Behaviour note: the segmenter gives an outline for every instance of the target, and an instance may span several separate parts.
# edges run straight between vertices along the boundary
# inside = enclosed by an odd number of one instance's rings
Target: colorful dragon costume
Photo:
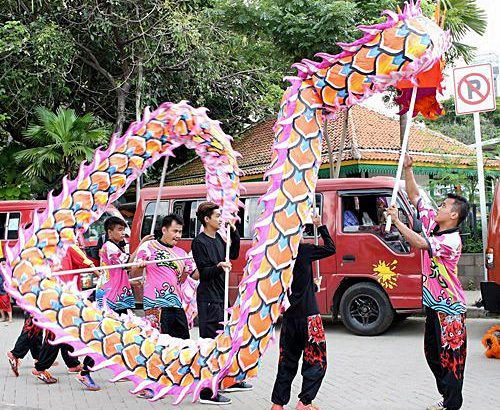
[[[91,354],[97,361],[95,369],[109,367],[118,379],[126,377],[135,383],[134,393],[148,387],[154,391],[153,401],[169,394],[177,396],[178,403],[189,393],[196,400],[202,387],[210,387],[214,390],[257,375],[259,361],[273,337],[275,323],[287,302],[286,294],[291,285],[293,265],[304,225],[311,208],[321,156],[322,124],[325,117],[358,103],[374,93],[409,82],[418,85],[419,77],[426,78],[432,72],[438,73],[423,101],[417,102],[417,110],[430,116],[436,113],[435,91],[439,88],[442,58],[449,45],[449,36],[422,14],[418,3],[411,2],[399,13],[387,12],[387,22],[360,28],[366,35],[352,44],[341,44],[343,50],[339,55],[317,54],[321,61],[304,60],[295,65],[299,75],[287,79],[292,83],[284,95],[276,125],[271,167],[266,172],[270,187],[261,199],[265,209],[256,223],[253,244],[247,255],[247,263],[237,299],[222,333],[213,340],[185,341],[169,338],[161,345],[158,336],[142,320],[132,315],[120,317],[101,311],[50,277],[51,267],[81,232],[97,219],[110,203],[117,199],[137,176],[162,156],[172,155],[174,148],[182,144],[195,149],[205,163],[208,198],[222,205],[224,219],[231,219],[238,207],[239,170],[228,138],[215,122],[210,120],[202,109],[194,109],[185,104],[165,104],[130,127],[123,137],[113,139],[107,151],[97,151],[91,164],[83,164],[75,181],[64,180],[62,193],[56,197],[49,195],[47,211],[36,215],[32,225],[19,231],[19,242],[15,248],[7,249],[6,255],[9,265],[6,274],[9,292],[23,308],[33,314],[40,325],[56,333],[56,341],[72,344],[77,354]]]

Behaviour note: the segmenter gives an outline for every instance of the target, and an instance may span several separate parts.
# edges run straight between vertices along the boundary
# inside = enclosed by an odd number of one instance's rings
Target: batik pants
[[[426,308],[426,317],[424,343],[425,354],[427,362],[436,380],[438,391],[443,397],[443,406],[448,410],[457,410],[461,408],[463,400],[462,395],[463,380],[466,356],[466,346],[467,342],[465,320],[465,314],[449,315]]]
[[[34,360],[38,360],[43,341],[43,333],[42,329],[36,326],[31,315],[25,313],[25,320],[22,331],[17,340],[14,348],[11,352],[13,356],[19,359],[23,359],[29,351]]]
[[[326,343],[323,325],[320,315],[316,315],[305,318],[289,318],[284,314],[280,337],[280,354],[277,375],[272,394],[272,403],[284,406],[290,401],[291,387],[293,380],[296,375],[300,358],[303,354],[301,373],[303,379],[301,392],[298,397],[303,404],[308,405],[314,400],[318,392],[325,374],[327,365],[326,352]]]
[[[74,368],[79,366],[80,364],[79,358],[71,355],[74,350],[72,346],[65,344],[52,345],[48,341],[54,339],[53,333],[50,333],[43,344],[39,355],[39,359],[35,364],[35,369],[39,371],[44,371],[52,367],[57,358],[59,351],[65,364],[68,368]],[[95,364],[94,360],[90,356],[86,356],[83,362],[82,375],[88,374],[90,370]]]

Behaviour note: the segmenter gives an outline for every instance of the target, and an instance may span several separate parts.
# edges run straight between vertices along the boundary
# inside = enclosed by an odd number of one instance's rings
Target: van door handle
[[[356,258],[355,257],[354,255],[343,255],[343,259],[342,257],[343,262],[354,262]]]

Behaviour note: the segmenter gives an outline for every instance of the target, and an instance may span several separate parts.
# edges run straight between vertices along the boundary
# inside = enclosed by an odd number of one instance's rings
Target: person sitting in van
[[[303,379],[302,388],[296,410],[319,410],[312,403],[318,392],[325,374],[327,365],[326,350],[326,342],[322,320],[317,304],[315,292],[320,290],[320,281],[313,278],[312,261],[323,259],[335,254],[336,248],[326,226],[321,224],[321,217],[317,215],[313,217],[313,222],[322,238],[324,245],[317,245],[306,243],[300,243],[293,271],[293,278],[289,300],[290,305],[283,315],[280,338],[280,355],[278,365],[278,370],[272,394],[272,410],[283,410],[290,400],[291,386],[298,369],[298,362],[303,355],[302,372]]]
[[[355,203],[353,197],[343,197],[343,205],[344,209],[343,216],[343,224],[344,228],[352,226],[360,226],[359,220],[356,214]]]

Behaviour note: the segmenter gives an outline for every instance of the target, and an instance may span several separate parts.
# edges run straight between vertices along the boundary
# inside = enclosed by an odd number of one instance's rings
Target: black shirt
[[[226,243],[218,232],[214,239],[202,232],[192,241],[192,252],[195,263],[200,275],[200,282],[197,291],[197,300],[207,302],[224,302],[225,277],[225,273],[224,269],[216,267],[219,262],[225,261],[225,253]],[[231,231],[230,260],[238,259],[240,247],[240,237],[238,231]]]
[[[313,275],[312,262],[335,254],[336,250],[335,245],[330,235],[326,226],[322,225],[317,229],[324,242],[324,245],[316,245],[302,242],[299,246],[298,252],[293,271],[293,278],[291,288],[291,294],[289,297],[290,307],[285,311],[284,316],[298,318],[303,318],[314,315],[319,314],[315,293],[316,289],[313,279]]]

